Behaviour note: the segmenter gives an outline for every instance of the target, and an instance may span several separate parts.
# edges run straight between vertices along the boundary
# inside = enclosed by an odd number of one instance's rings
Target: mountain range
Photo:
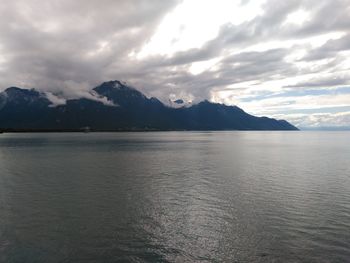
[[[175,108],[167,106],[157,99],[147,97],[139,91],[122,82],[116,80],[102,83],[91,91],[97,99],[88,98],[70,99],[59,105],[55,105],[47,94],[34,89],[29,90],[16,87],[10,87],[0,93],[0,129],[4,131],[51,131],[80,130],[88,128],[94,131],[164,130],[298,130],[296,127],[284,120],[278,120],[266,117],[255,117],[245,112],[238,107],[204,101],[188,107]],[[176,103],[182,102],[179,99]]]

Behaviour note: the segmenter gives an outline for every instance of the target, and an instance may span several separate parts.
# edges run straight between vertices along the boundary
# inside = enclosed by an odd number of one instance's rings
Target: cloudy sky
[[[0,90],[13,86],[38,89],[59,94],[68,98],[89,96],[89,90],[103,81],[118,79],[125,81],[148,95],[157,97],[165,102],[179,98],[195,103],[204,99],[227,104],[236,105],[253,114],[284,118],[299,126],[350,126],[350,0],[186,0],[49,0],[14,0],[1,2],[0,8]]]

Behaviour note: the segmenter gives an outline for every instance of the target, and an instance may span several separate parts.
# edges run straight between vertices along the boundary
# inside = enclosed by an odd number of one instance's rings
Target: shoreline
[[[295,131],[302,131],[300,130],[245,130],[223,129],[204,129],[200,130],[182,129],[166,129],[168,130],[162,129],[116,129],[112,130],[96,129],[97,130],[92,129],[87,131],[86,130],[78,129],[0,129],[0,134],[7,133],[83,133],[114,132],[154,132],[178,132],[183,131],[194,132],[198,131],[199,132],[208,132],[213,131],[211,132],[226,131]]]

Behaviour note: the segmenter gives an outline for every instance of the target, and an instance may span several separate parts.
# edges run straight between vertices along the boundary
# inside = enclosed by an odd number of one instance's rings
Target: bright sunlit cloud
[[[294,24],[300,26],[304,23],[308,21],[309,21],[310,17],[309,13],[306,11],[301,9],[299,10],[289,14],[286,19],[285,21],[285,25],[292,24]]]
[[[221,59],[219,56],[218,58],[210,59],[212,60],[203,61],[192,63],[189,69],[189,70],[193,75],[197,75],[204,72],[204,71],[211,70],[215,70],[216,67],[215,66]]]
[[[175,10],[166,16],[159,26],[155,34],[147,45],[141,51],[138,55],[142,58],[148,55],[160,54],[165,55],[170,55],[176,52],[186,50],[192,48],[200,48],[206,42],[216,37],[221,26],[227,23],[231,23],[237,25],[250,20],[262,13],[261,6],[265,1],[253,1],[241,6],[240,1],[226,0],[210,0],[202,1],[184,0]]]

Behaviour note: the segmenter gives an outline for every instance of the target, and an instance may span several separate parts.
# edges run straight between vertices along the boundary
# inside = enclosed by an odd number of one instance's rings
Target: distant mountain
[[[300,127],[300,130],[307,131],[350,131],[350,126],[318,126],[316,127]]]
[[[119,81],[108,81],[93,89],[93,93],[99,98],[105,97],[110,102],[108,105],[98,100],[84,98],[67,100],[66,104],[54,106],[45,94],[35,90],[29,90],[12,87],[0,93],[0,129],[5,130],[78,130],[88,127],[92,130],[108,131],[125,130],[297,130],[297,128],[286,121],[273,119],[265,117],[256,117],[248,114],[236,106],[230,106],[204,101],[190,107],[172,108],[165,105],[156,98],[148,98],[139,91]]]

